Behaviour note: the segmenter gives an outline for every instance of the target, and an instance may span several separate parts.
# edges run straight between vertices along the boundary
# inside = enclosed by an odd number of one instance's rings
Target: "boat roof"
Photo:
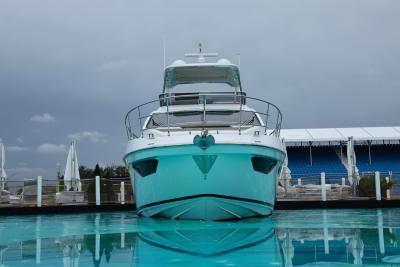
[[[205,62],[187,63],[182,60],[177,60],[165,69],[164,80],[164,93],[169,92],[171,88],[181,84],[210,83],[222,83],[227,84],[233,87],[241,89],[239,70],[238,66],[225,59],[221,59],[214,63]]]

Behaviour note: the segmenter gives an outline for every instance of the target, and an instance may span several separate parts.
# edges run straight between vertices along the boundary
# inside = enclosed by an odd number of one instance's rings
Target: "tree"
[[[127,168],[124,166],[116,166],[115,169],[115,177],[122,178],[129,177],[129,173]]]
[[[94,173],[93,169],[91,169],[83,165],[79,166],[79,169],[80,177],[85,178],[94,178]]]
[[[114,175],[114,171],[115,167],[113,166],[108,166],[104,168],[102,172],[102,177],[110,179],[108,178],[111,178],[115,177]]]
[[[102,204],[113,202],[116,200],[116,196],[114,191],[113,190],[113,186],[111,178],[113,177],[114,171],[113,172],[114,167],[105,167],[104,169],[99,166],[97,163],[93,172],[93,177],[98,176],[100,177],[100,199]],[[96,190],[95,179],[91,179],[93,180],[90,180],[85,192],[90,203],[94,203],[96,198]]]
[[[102,170],[99,165],[98,163],[97,163],[94,170],[94,176],[101,176],[102,174]]]

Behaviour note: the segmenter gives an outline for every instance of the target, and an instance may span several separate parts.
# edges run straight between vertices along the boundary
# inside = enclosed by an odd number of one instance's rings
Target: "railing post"
[[[203,106],[203,122],[206,122],[206,108],[207,96],[205,95],[202,96]]]
[[[267,109],[265,123],[264,131],[265,131],[264,133],[266,136],[267,132],[268,119],[269,115],[270,105],[271,104],[267,103]]]
[[[380,174],[379,172],[375,172],[375,183],[376,195],[376,199],[377,201],[381,201],[381,195],[380,178]]]
[[[96,201],[96,205],[100,205],[100,178],[101,177],[97,176],[95,178],[95,187],[96,199],[95,197]]]
[[[279,124],[280,116],[279,112],[278,112],[276,120],[276,123],[275,128],[280,128],[278,126]],[[275,136],[279,135],[279,133],[276,133]]]
[[[322,172],[321,175],[321,187],[322,201],[326,201],[326,191],[325,176],[325,172]]]
[[[120,188],[120,196],[121,196],[120,198],[121,204],[125,204],[125,184],[122,180]]]
[[[168,94],[167,99],[167,127],[168,137],[170,134],[170,125],[169,110],[169,103],[170,99],[168,98],[170,97]]]
[[[42,207],[42,176],[38,176],[37,179],[37,207]]]
[[[142,131],[142,122],[141,118],[140,105],[138,108],[139,121],[140,127],[141,133]]]
[[[302,182],[300,177],[299,179],[298,177],[297,182],[300,187],[302,185],[301,181]]]
[[[134,139],[132,137],[132,132],[130,118],[130,113],[127,114],[128,125],[126,125],[127,129],[128,140]]]
[[[391,196],[390,193],[390,189],[391,188],[387,187],[386,194],[386,199],[390,200]],[[385,180],[386,180],[386,184],[388,185],[390,180],[389,177],[386,177]]]
[[[341,179],[340,195],[341,199],[343,196],[343,188],[345,185],[345,179],[343,176]]]
[[[240,98],[240,103],[239,118],[239,135],[241,135],[242,118],[242,102],[243,98],[242,100],[243,95],[241,95]]]
[[[278,134],[277,134],[279,137],[281,128],[282,120],[282,115],[279,109],[278,112],[280,119],[278,129]]]

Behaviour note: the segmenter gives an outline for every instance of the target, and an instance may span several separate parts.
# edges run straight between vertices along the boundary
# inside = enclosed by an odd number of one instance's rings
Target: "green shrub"
[[[375,175],[373,174],[362,176],[359,182],[358,187],[359,196],[362,197],[375,197]],[[394,181],[393,180],[389,180],[389,182],[386,182],[386,179],[383,177],[380,178],[381,195],[386,198],[386,191],[387,189],[391,189],[394,185]]]

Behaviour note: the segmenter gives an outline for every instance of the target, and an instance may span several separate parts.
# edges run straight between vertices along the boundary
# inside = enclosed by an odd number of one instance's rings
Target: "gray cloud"
[[[52,144],[46,143],[38,146],[37,151],[38,152],[44,154],[54,154],[63,153],[67,152],[67,148],[66,145],[60,144],[61,145],[56,144]]]
[[[116,71],[124,68],[127,67],[128,63],[128,61],[126,60],[114,60],[116,61],[112,61],[106,62],[100,65],[99,69],[102,71]]]
[[[29,151],[30,149],[29,147],[17,146],[6,146],[6,150],[12,152],[20,152]]]
[[[0,0],[0,86],[1,90],[0,105],[1,136],[6,145],[14,142],[18,136],[23,136],[23,146],[35,148],[43,144],[68,144],[71,133],[81,140],[77,146],[80,163],[93,167],[98,162],[121,164],[125,148],[119,144],[127,142],[123,120],[125,114],[129,109],[146,101],[156,99],[162,88],[163,42],[165,37],[167,64],[183,57],[183,53],[195,51],[198,42],[202,42],[205,51],[216,52],[236,63],[236,54],[241,53],[241,78],[244,89],[248,95],[265,99],[278,105],[283,113],[283,128],[382,126],[399,125],[400,72],[400,36],[397,29],[400,24],[400,2],[395,0],[359,0],[337,1],[305,0],[263,1],[202,1],[201,6],[213,7],[206,10],[198,9],[198,2],[190,1],[88,1],[54,1]],[[44,169],[55,174],[56,162],[66,162],[66,153],[46,154],[33,149],[22,153],[7,153],[7,168],[13,168],[21,161]],[[59,123],[33,123],[27,120],[34,114],[42,115],[43,109]],[[82,129],[97,129],[88,131],[108,135],[92,139],[84,136]]]
[[[71,134],[68,135],[68,138],[73,140],[82,141],[87,141],[85,140],[95,143],[101,142],[103,143],[107,143],[106,134],[101,133],[97,131],[82,131],[84,132],[79,132]]]
[[[30,119],[32,122],[43,123],[49,123],[54,122],[56,121],[54,117],[51,114],[47,113],[43,113],[45,114],[35,115],[30,118]]]

